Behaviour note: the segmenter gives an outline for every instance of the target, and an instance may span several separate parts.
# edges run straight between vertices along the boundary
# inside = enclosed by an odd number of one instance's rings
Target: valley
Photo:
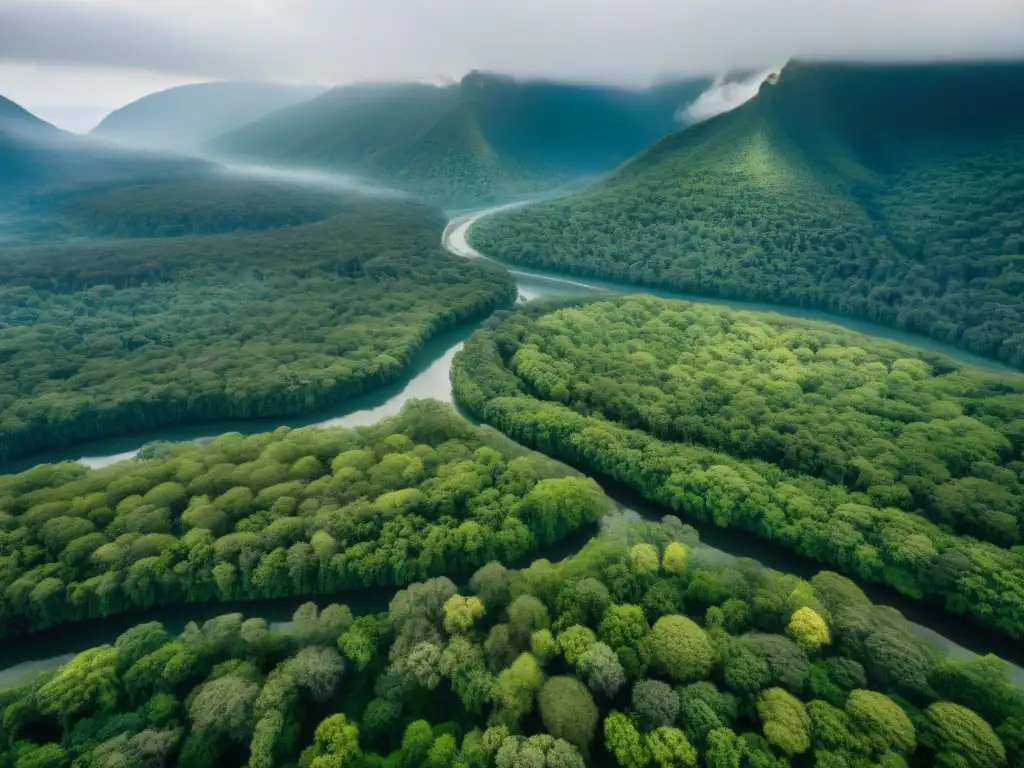
[[[284,426],[291,429],[369,426],[397,414],[411,401],[427,399],[456,404],[449,375],[454,357],[482,324],[470,324],[444,332],[428,342],[414,357],[406,380],[347,401],[342,407],[293,419],[234,420],[187,427],[174,427],[112,439],[96,441],[0,466],[4,472],[21,472],[39,463],[75,461],[95,470],[132,458],[145,446],[191,441],[205,444],[224,432],[258,435]],[[14,649],[18,642],[7,641],[10,657],[19,661],[5,672],[0,669],[0,680],[17,681],[30,671],[65,661],[69,654],[112,640],[120,632],[140,621],[159,620],[170,628],[221,614],[228,605],[192,605],[185,617],[179,609],[159,609],[86,623],[83,633],[71,638],[56,630],[39,636],[40,643],[49,650],[45,656],[33,648]],[[895,590],[865,583],[864,588],[878,602],[894,606],[911,619],[914,632],[960,659],[993,652],[1014,662],[1012,674],[1015,683],[1024,684],[1024,660],[1014,643],[988,636],[934,608],[905,597]],[[703,547],[729,558],[746,558],[777,571],[808,577],[818,571],[815,562],[737,530],[721,530],[706,522],[686,519],[700,534]],[[739,310],[770,311],[800,319],[825,321],[882,339],[887,339],[995,372],[1013,370],[1004,365],[922,337],[819,312],[797,310],[754,303],[715,300],[715,305]],[[582,281],[556,274],[512,269],[521,301],[560,302],[633,293],[637,287],[604,281]],[[468,231],[480,220],[535,203],[508,203],[454,218],[444,229],[443,245],[452,255],[473,259],[489,259],[468,244]],[[621,513],[654,521],[666,512],[629,487],[603,476],[599,482]],[[230,604],[247,615],[262,617],[271,622],[287,622],[300,598]],[[368,598],[363,591],[345,594],[349,604],[372,612],[384,608],[395,590],[387,590]],[[542,550],[541,555],[555,560],[570,554],[563,544]],[[658,290],[655,295],[684,302],[696,299],[693,295]],[[592,534],[566,540],[571,547],[580,548]],[[472,421],[474,414],[462,411]]]
[[[0,99],[0,768],[918,768],[1012,768],[1024,762],[1024,385],[1020,371],[1022,67],[1018,62],[863,64],[794,60],[759,86],[749,73],[658,77],[644,87],[551,81],[474,70],[460,80],[352,81],[331,88],[244,80],[185,85],[139,98],[113,113],[89,136],[71,135]]]

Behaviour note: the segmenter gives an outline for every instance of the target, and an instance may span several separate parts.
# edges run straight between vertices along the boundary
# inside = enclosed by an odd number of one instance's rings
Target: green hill
[[[810,306],[922,333],[1024,366],[1024,64],[856,65],[793,62],[744,106],[662,139],[601,184],[573,196],[480,222],[471,232],[472,245],[502,260],[708,295]]]
[[[448,206],[477,204],[549,187],[583,175],[607,171],[675,127],[678,108],[694,99],[709,85],[707,79],[673,82],[640,92],[610,87],[521,80],[473,72],[457,86],[438,87],[419,84],[383,84],[340,87],[310,101],[276,113],[214,141],[209,147],[216,153],[253,162],[350,172],[405,189]]]
[[[347,198],[336,191],[230,174],[219,169],[201,167],[176,173],[115,180],[48,190],[22,198],[2,236],[9,245],[78,238],[161,238],[265,230],[302,225],[327,219],[345,207]]]
[[[198,148],[220,135],[277,111],[318,95],[323,90],[313,87],[301,87],[261,82],[215,82],[181,86],[150,94],[111,113],[91,132],[96,136],[146,146],[184,150]]]

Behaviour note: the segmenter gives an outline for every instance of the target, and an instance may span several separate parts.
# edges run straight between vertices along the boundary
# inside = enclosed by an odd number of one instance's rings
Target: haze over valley
[[[0,768],[786,768],[1011,768],[1024,765],[1024,61],[1024,5],[996,0],[631,2],[233,0],[166,4],[116,0],[0,1]]]

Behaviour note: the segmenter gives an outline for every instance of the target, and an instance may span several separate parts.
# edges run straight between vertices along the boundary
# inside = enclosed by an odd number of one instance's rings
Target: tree
[[[299,651],[289,664],[288,668],[296,684],[308,690],[314,702],[321,703],[327,701],[335,691],[345,671],[345,664],[337,650],[320,646],[310,646]]]
[[[693,743],[705,744],[711,732],[717,729],[729,727],[737,716],[738,708],[736,698],[730,694],[720,692],[711,681],[702,681],[679,688],[679,698],[680,704],[679,721],[684,727],[684,732]]]
[[[611,605],[606,611],[599,627],[600,639],[614,649],[626,647],[637,647],[640,643],[651,631],[643,609],[638,605]]]
[[[805,704],[811,721],[812,744],[817,748],[825,748],[842,751],[860,751],[861,745],[857,736],[853,735],[851,722],[846,712],[822,700],[815,699]]]
[[[360,752],[358,741],[359,731],[356,724],[349,722],[344,714],[335,714],[325,719],[317,726],[313,748],[314,752],[309,768],[343,768],[353,762]]]
[[[575,666],[583,655],[597,640],[595,633],[587,627],[575,624],[557,635],[558,648],[568,664]]]
[[[403,736],[402,745],[402,754],[401,763],[404,768],[418,768],[423,765],[427,758],[434,739],[430,724],[424,720],[417,720],[412,722],[407,726]]]
[[[433,643],[425,642],[415,646],[404,656],[399,658],[394,664],[394,671],[403,678],[427,690],[434,690],[440,682],[442,671],[442,649]]]
[[[496,673],[510,665],[516,657],[516,648],[512,642],[508,624],[496,624],[489,632],[484,644],[484,649],[489,667],[492,672]]]
[[[513,722],[533,710],[534,696],[543,683],[544,677],[541,667],[531,653],[523,652],[510,666],[498,675],[495,688],[495,696],[505,715]]]
[[[422,642],[430,642],[437,643],[441,641],[440,633],[444,612],[443,608],[448,599],[457,593],[457,588],[451,580],[445,577],[441,577],[414,584],[398,592],[389,604],[389,619],[396,636],[390,652],[392,659],[405,655],[412,647]]]
[[[849,717],[853,728],[877,755],[891,751],[908,754],[914,751],[916,744],[915,729],[908,715],[891,699],[883,694],[872,691],[859,689],[851,692],[847,700],[845,710]]]
[[[785,632],[804,650],[811,654],[831,642],[829,628],[820,615],[809,607],[803,607],[794,612]]]
[[[545,665],[555,657],[558,649],[557,644],[550,630],[543,629],[535,632],[531,635],[530,644],[530,651],[538,660],[541,665]]]
[[[538,697],[539,712],[546,729],[551,734],[572,744],[583,754],[587,754],[598,720],[598,709],[588,689],[574,677],[556,676],[547,680],[541,688]]]
[[[506,606],[510,599],[510,580],[507,569],[498,562],[490,562],[485,565],[475,572],[470,581],[470,587],[483,602],[489,612],[495,612]]]
[[[524,648],[528,645],[531,634],[537,630],[549,628],[550,624],[549,614],[545,605],[537,598],[531,595],[521,595],[512,601],[508,608],[508,623],[511,640],[518,648]]]
[[[644,768],[652,757],[642,741],[641,736],[631,720],[626,716],[616,711],[612,711],[604,720],[604,738],[606,748],[615,758],[619,766],[623,768]]]
[[[790,755],[802,754],[810,747],[810,738],[811,722],[803,703],[781,688],[773,688],[761,693],[757,700],[757,711],[763,722],[764,734],[768,741]]]
[[[401,704],[392,700],[380,698],[375,698],[369,702],[363,713],[360,724],[360,733],[370,745],[380,740],[386,740],[397,726],[401,713]]]
[[[870,675],[882,683],[913,694],[927,693],[928,688],[928,678],[935,664],[934,654],[925,644],[914,637],[907,631],[890,625],[882,624],[873,629],[864,641],[865,664]]]
[[[162,646],[171,638],[159,622],[150,622],[137,625],[121,634],[114,643],[118,656],[118,668],[122,674],[138,660]]]
[[[494,765],[498,768],[585,768],[583,759],[573,746],[565,741],[545,734],[525,738],[520,736],[506,736],[501,743],[495,756]]]
[[[458,751],[458,747],[454,736],[450,733],[446,733],[441,735],[435,740],[428,753],[425,765],[429,768],[447,768],[454,765]]]
[[[117,673],[118,651],[110,646],[102,646],[82,653],[60,668],[55,676],[41,687],[37,695],[41,712],[60,715],[67,724],[76,716],[97,710],[101,711],[114,707],[117,697]]]
[[[673,727],[661,726],[644,736],[644,743],[654,762],[659,768],[697,768],[697,752],[687,739],[683,732]]]
[[[472,626],[484,613],[484,604],[478,597],[464,597],[460,595],[454,595],[444,603],[444,622],[445,630],[450,634],[466,633]]]
[[[662,570],[669,574],[678,575],[685,572],[687,565],[688,551],[685,545],[679,542],[670,542],[666,547],[662,556]]]
[[[28,742],[21,742],[15,746],[14,753],[11,757],[13,768],[64,768],[70,764],[71,760],[69,755],[60,745],[53,743],[38,745]]]
[[[693,621],[683,616],[671,615],[660,618],[655,624],[648,639],[648,643],[653,663],[661,672],[674,681],[685,682],[702,679],[709,675],[714,658],[713,650],[705,632]]]
[[[641,543],[633,546],[630,551],[630,560],[631,566],[636,573],[644,575],[648,575],[656,573],[659,567],[659,558],[657,550],[650,544]]]
[[[219,734],[238,741],[249,740],[253,725],[253,707],[259,688],[257,684],[239,675],[229,674],[206,683],[200,689],[189,705],[189,715],[194,729]]]
[[[611,599],[607,587],[596,578],[588,577],[574,582],[560,591],[556,603],[556,610],[558,614],[557,626],[563,628],[575,624],[586,625],[596,623],[603,614]]]
[[[602,642],[596,642],[589,647],[579,659],[577,667],[586,680],[591,690],[612,698],[626,682],[626,677],[622,665],[614,651]]]
[[[930,736],[940,764],[951,768],[965,765],[971,768],[997,768],[1006,764],[1006,752],[1003,744],[993,731],[990,725],[970,709],[950,702],[935,702],[924,711],[931,730]]]
[[[632,696],[632,707],[639,730],[643,732],[649,732],[661,727],[673,725],[680,710],[680,697],[672,687],[661,681],[655,680],[643,680],[633,685]]]
[[[711,731],[708,737],[708,744],[705,754],[705,761],[708,768],[739,768],[743,755],[743,751],[735,732],[725,726]]]
[[[724,664],[724,677],[726,685],[731,689],[738,692],[755,693],[774,684],[781,684],[791,691],[800,692],[809,674],[809,666],[806,655],[794,642],[783,636],[758,633],[750,633],[729,643]]]

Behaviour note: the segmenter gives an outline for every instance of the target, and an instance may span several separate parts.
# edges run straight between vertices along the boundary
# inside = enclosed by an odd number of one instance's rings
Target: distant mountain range
[[[50,224],[41,219],[53,213],[57,199],[70,194],[80,194],[84,187],[94,190],[126,184],[193,177],[198,172],[208,172],[212,167],[209,163],[182,156],[122,149],[93,138],[65,132],[42,120],[8,99],[0,97],[0,237],[7,239],[15,232],[21,236],[26,232],[49,231]]]
[[[1024,367],[1024,63],[916,65],[864,65],[791,62],[746,105],[663,138],[598,185],[569,197],[480,222],[469,234],[473,245],[502,260],[714,296],[753,299],[815,307],[930,335]]]
[[[518,81],[508,77],[474,72],[457,85],[386,84],[345,86],[272,114],[214,140],[208,147],[217,154],[250,162],[348,172],[403,189],[448,206],[479,204],[556,185],[585,175],[606,172],[677,126],[677,111],[698,97],[713,81],[707,78],[671,82],[643,90],[537,81]]]
[[[258,82],[216,82],[180,86],[148,95],[111,113],[91,132],[97,136],[151,148],[181,150],[193,150],[201,147],[218,136],[261,118],[275,111],[309,99],[321,93],[323,89]]]

